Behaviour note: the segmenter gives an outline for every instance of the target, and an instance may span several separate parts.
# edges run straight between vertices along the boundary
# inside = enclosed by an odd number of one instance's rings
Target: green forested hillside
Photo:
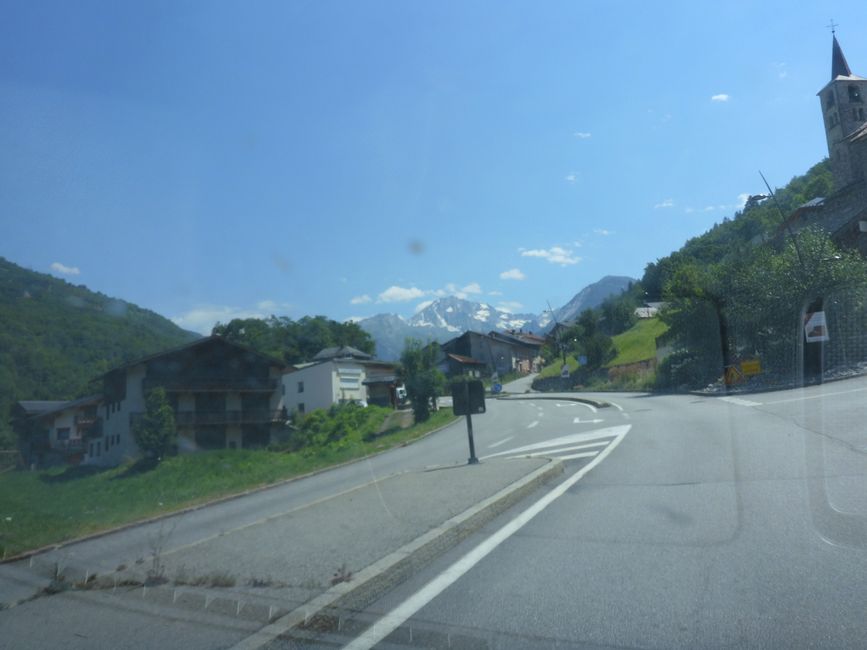
[[[74,398],[94,389],[88,382],[103,372],[125,361],[193,340],[197,335],[183,330],[158,314],[50,276],[25,269],[0,257],[0,446],[11,442],[8,418],[10,404],[22,399],[61,399]]]

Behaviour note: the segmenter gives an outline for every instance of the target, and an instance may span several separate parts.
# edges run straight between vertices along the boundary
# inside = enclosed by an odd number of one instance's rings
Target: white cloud
[[[580,262],[581,258],[573,255],[572,250],[557,246],[553,246],[548,249],[534,249],[521,251],[521,255],[525,257],[536,257],[545,259],[551,263],[558,264],[562,266],[573,265]]]
[[[737,209],[741,209],[745,206],[748,199],[749,199],[750,195],[749,193],[742,193],[738,195],[738,200]]]
[[[594,233],[601,236],[609,236],[615,234],[615,231],[613,231],[605,229],[597,228],[599,229],[594,229]]]
[[[577,131],[573,133],[574,137],[578,138],[579,139],[587,139],[591,138],[592,133],[586,132]]]
[[[499,274],[500,279],[509,280],[524,280],[526,277],[524,273],[520,269],[516,268],[512,268]]]
[[[729,94],[721,93],[720,94],[716,94],[711,97],[711,100],[715,102],[728,102],[730,98]]]
[[[524,305],[522,303],[515,301],[503,301],[498,303],[496,306],[498,310],[510,313],[514,313],[521,309]]]
[[[180,315],[170,318],[175,324],[185,329],[208,335],[217,322],[227,323],[233,319],[260,318],[266,318],[269,314],[260,309],[246,309],[230,306],[208,305],[200,305]]]
[[[502,296],[503,294],[503,292],[494,290],[496,291],[490,291],[488,294],[488,295],[493,296]]]
[[[576,182],[577,178],[577,174],[573,172],[572,172],[565,176],[565,179],[568,183],[573,184]]]
[[[669,208],[674,206],[674,202],[672,198],[668,198],[654,205],[654,209],[658,209]]]
[[[472,282],[462,288],[462,291],[468,294],[481,294],[482,290],[480,286],[477,282]]]
[[[378,295],[377,303],[405,302],[426,296],[425,292],[415,287],[407,288],[393,285]]]
[[[67,266],[59,262],[54,262],[50,265],[50,269],[58,273],[65,275],[79,275],[81,270],[77,267]]]
[[[366,304],[372,302],[371,296],[367,294],[362,295],[353,297],[350,301],[350,304],[356,305],[359,304]]]
[[[691,207],[686,207],[688,208],[685,208],[684,212],[688,214],[695,212],[695,209]]]
[[[416,314],[423,310],[432,304],[433,304],[434,300],[426,300],[418,303],[414,309],[414,313]]]

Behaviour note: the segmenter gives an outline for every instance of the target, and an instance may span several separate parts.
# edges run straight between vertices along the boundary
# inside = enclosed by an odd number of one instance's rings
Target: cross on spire
[[[831,29],[832,35],[836,35],[836,27],[840,25],[836,23],[831,18],[830,23],[830,24],[825,26]]]

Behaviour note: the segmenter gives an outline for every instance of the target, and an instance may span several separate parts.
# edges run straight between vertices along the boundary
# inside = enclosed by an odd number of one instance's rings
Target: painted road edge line
[[[317,597],[267,625],[232,647],[232,650],[256,650],[263,647],[280,636],[299,626],[325,610],[336,608],[360,608],[381,594],[395,586],[417,568],[420,563],[431,560],[445,551],[526,496],[546,481],[563,471],[563,461],[553,460],[491,496],[410,542],[354,575],[352,581],[339,583]]]
[[[345,646],[345,650],[368,650],[383,640],[418,611],[466,573],[485,557],[563,494],[610,454],[624,438],[632,425],[624,425],[624,429],[607,448],[581,469],[554,488],[446,569],[400,605],[377,621],[358,637]]]

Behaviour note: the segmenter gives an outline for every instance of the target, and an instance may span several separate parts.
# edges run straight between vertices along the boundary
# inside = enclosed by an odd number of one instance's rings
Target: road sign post
[[[469,449],[470,453],[468,464],[479,464],[475,451],[472,418],[472,413],[481,414],[486,412],[484,400],[484,387],[481,381],[475,380],[473,381],[461,381],[453,383],[451,387],[453,402],[453,411],[455,415],[466,415]]]

